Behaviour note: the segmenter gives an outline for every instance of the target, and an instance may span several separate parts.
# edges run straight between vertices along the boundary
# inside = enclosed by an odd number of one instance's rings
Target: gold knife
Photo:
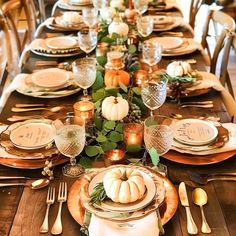
[[[181,205],[185,207],[187,219],[187,232],[191,235],[195,235],[199,232],[198,231],[197,227],[193,219],[190,209],[187,193],[185,183],[183,182],[181,182],[179,186],[179,194]]]

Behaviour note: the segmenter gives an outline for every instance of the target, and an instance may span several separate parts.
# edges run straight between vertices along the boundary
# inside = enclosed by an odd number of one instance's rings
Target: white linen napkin
[[[145,235],[150,236],[158,236],[159,234],[158,220],[156,211],[154,211],[154,212],[148,215],[141,219],[125,222],[127,223],[118,223],[107,220],[106,220],[96,217],[93,213],[91,219],[89,226],[89,236],[143,236]]]
[[[1,114],[2,110],[4,107],[7,101],[7,100],[13,91],[15,91],[20,85],[27,74],[20,74],[16,76],[5,90],[4,90],[0,99],[0,112]]]
[[[51,17],[47,19],[38,26],[35,32],[34,36],[35,38],[39,38],[39,37],[41,34],[45,26],[49,25],[50,23],[51,25],[54,19],[54,17]]]
[[[27,45],[25,45],[25,46],[20,57],[18,65],[20,69],[23,65],[24,65],[29,57],[31,48],[31,44]]]
[[[232,123],[224,123],[221,125],[229,131],[229,141],[225,143],[225,144],[223,147],[212,149],[197,151],[192,151],[195,149],[185,149],[179,148],[177,147],[182,144],[176,144],[176,147],[175,144],[170,148],[173,150],[175,150],[181,153],[184,153],[196,155],[206,155],[220,153],[236,150],[236,124]]]

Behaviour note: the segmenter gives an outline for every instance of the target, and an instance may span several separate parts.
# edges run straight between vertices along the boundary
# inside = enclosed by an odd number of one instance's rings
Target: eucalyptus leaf
[[[120,91],[116,88],[105,88],[106,96],[117,96],[117,93]]]
[[[94,121],[95,125],[98,130],[102,130],[103,121],[102,118],[95,113],[94,117]]]
[[[129,152],[137,152],[141,151],[142,147],[141,145],[135,144],[131,144],[126,146],[126,151]]]
[[[93,85],[92,86],[92,90],[95,91],[101,88],[103,88],[104,80],[101,72],[99,71],[97,71],[96,74],[96,79]]]
[[[114,42],[115,42],[115,40],[109,37],[106,36],[102,38],[101,41],[106,43],[110,44]]]
[[[104,128],[109,130],[113,130],[115,128],[116,124],[116,122],[114,121],[105,121],[103,125]]]
[[[97,59],[98,64],[104,67],[104,66],[107,62],[107,57],[105,56],[99,56],[95,59]]]
[[[108,150],[115,149],[117,146],[117,144],[113,142],[104,142],[104,144],[103,142],[101,146],[104,152]]]
[[[134,64],[128,68],[129,70],[129,71],[133,72],[139,70],[140,68],[139,64]]]
[[[86,169],[90,169],[92,166],[92,160],[88,158],[84,157],[82,157],[81,159],[80,157],[79,164],[81,165]]]
[[[99,154],[99,150],[97,146],[89,146],[91,145],[85,147],[85,151],[86,155],[89,155],[87,156],[91,157],[95,156]]]
[[[108,141],[107,140],[107,139],[105,135],[101,134],[99,134],[96,139],[96,141],[100,143]]]
[[[105,90],[104,89],[100,89],[96,91],[97,92],[92,93],[92,98],[95,103],[97,101],[104,98],[105,96]]]
[[[115,131],[116,131],[123,134],[123,123],[118,123],[116,126]]]
[[[134,54],[137,50],[136,46],[131,44],[131,45],[128,46],[128,51],[129,53]]]
[[[157,166],[159,163],[160,159],[158,154],[155,148],[153,146],[152,148],[148,150],[149,154],[151,158],[151,160],[154,166]]]
[[[141,88],[137,87],[133,87],[132,90],[136,95],[141,96]]]
[[[120,38],[121,38],[121,35],[117,33],[113,32],[111,38],[115,41]]]
[[[123,140],[123,134],[122,136],[119,132],[113,131],[109,134],[109,140],[113,142],[118,142]]]
[[[141,98],[136,96],[133,96],[132,101],[132,102],[138,106],[139,106],[140,109],[142,113],[142,115],[145,115],[147,112],[147,108],[144,104]]]
[[[128,92],[127,86],[120,82],[119,81],[119,85],[122,90],[126,93]]]

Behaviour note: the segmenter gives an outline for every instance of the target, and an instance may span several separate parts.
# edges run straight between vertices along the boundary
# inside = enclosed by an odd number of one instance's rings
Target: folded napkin
[[[34,36],[35,38],[39,38],[39,37],[44,29],[44,27],[50,24],[52,24],[52,23],[54,19],[54,17],[51,17],[47,19],[38,26],[35,32]]]
[[[29,45],[25,45],[25,46],[20,57],[18,65],[20,69],[24,64],[25,64],[30,55],[31,45],[31,44]]]
[[[13,91],[15,91],[20,85],[27,74],[20,74],[16,76],[5,90],[4,90],[0,99],[0,113],[1,113],[3,108],[5,105],[7,101],[7,100]]]
[[[155,212],[154,212],[150,214],[141,219],[130,221],[123,223],[118,223],[107,220],[102,219],[93,215],[92,214],[91,220],[89,226],[89,236],[135,236],[145,236],[143,235],[152,236],[158,236],[159,234],[159,230],[157,213]]]
[[[221,125],[229,131],[229,141],[225,143],[225,145],[221,147],[212,149],[211,148],[207,149],[207,148],[200,151],[198,151],[198,148],[200,147],[194,147],[189,146],[185,145],[180,144],[175,141],[174,142],[172,147],[170,148],[173,150],[175,150],[179,152],[184,153],[196,155],[208,155],[213,154],[226,152],[236,150],[236,124],[232,123],[224,123]],[[194,149],[194,148],[195,148],[195,152]]]

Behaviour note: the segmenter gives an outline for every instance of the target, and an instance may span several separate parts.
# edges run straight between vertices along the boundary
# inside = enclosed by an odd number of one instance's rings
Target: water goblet
[[[90,30],[88,31],[81,31],[77,33],[78,37],[79,47],[87,54],[88,54],[93,51],[96,47],[97,43],[97,32]]]
[[[148,151],[152,148],[154,148],[159,155],[161,156],[165,154],[171,147],[173,139],[173,130],[172,126],[173,124],[173,120],[167,117],[159,115],[154,115],[156,116],[151,116],[147,118],[144,122],[144,141],[147,151]]]
[[[106,7],[107,6],[107,2],[109,1],[105,0],[93,0],[93,4],[94,8],[98,9],[96,10],[101,10],[101,9]]]
[[[64,124],[57,128],[55,138],[55,142],[57,149],[58,147],[59,152],[65,156],[70,158],[70,163],[65,165],[62,169],[62,171],[65,176],[72,177],[77,177],[84,173],[84,170],[82,166],[77,163],[76,162],[76,157],[82,152],[85,145],[85,123],[83,119],[78,117],[72,116],[71,117],[67,117],[65,121],[64,120]]]
[[[153,21],[153,17],[151,16],[142,16],[137,19],[137,29],[139,33],[142,37],[146,37],[150,35],[152,33],[153,29],[153,25],[154,25]]]
[[[149,77],[151,77],[152,71],[152,66],[156,65],[161,59],[162,55],[162,48],[160,44],[158,42],[154,41],[146,40],[148,41],[144,41],[142,45],[142,52],[143,62],[144,62],[149,65],[149,69],[148,71]]]
[[[148,7],[148,1],[144,0],[134,0],[133,3],[135,11],[141,16],[141,15],[147,11]]]
[[[83,20],[88,27],[91,28],[97,24],[98,18],[98,10],[95,8],[83,8],[82,11],[82,16]]]
[[[141,97],[146,107],[147,107],[151,110],[150,114],[153,115],[153,111],[156,109],[157,109],[165,102],[167,90],[167,80],[165,79],[162,79],[158,80],[152,80],[148,82],[143,84],[141,88]]]
[[[87,89],[92,86],[96,79],[96,60],[95,58],[91,58],[87,57],[85,58],[79,59],[73,62],[72,65],[72,69],[76,83],[83,89],[83,95],[82,100],[90,100]]]

